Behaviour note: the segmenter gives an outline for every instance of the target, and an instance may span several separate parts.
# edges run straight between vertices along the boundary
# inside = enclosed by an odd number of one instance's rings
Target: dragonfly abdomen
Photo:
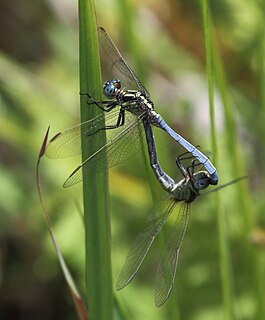
[[[215,185],[217,184],[219,179],[218,176],[216,168],[214,167],[208,158],[195,147],[185,139],[174,131],[164,120],[159,114],[154,111],[151,113],[153,114],[153,118],[152,118],[156,125],[165,131],[177,142],[181,145],[196,158],[198,159],[200,163],[204,165],[204,166],[211,176],[211,184]]]

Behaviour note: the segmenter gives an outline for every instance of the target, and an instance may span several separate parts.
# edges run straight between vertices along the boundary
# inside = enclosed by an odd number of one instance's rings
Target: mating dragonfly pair
[[[190,212],[190,203],[200,195],[200,191],[218,183],[218,175],[216,169],[207,157],[181,136],[174,131],[154,109],[154,105],[151,100],[148,92],[122,57],[117,48],[104,29],[98,28],[100,49],[108,59],[108,64],[111,68],[112,78],[105,82],[103,86],[103,92],[108,100],[96,101],[88,94],[88,104],[93,104],[105,112],[91,120],[90,120],[73,127],[51,139],[46,148],[46,156],[53,158],[66,157],[81,153],[81,139],[88,140],[88,144],[93,146],[96,134],[102,130],[106,131],[107,143],[88,158],[72,173],[64,183],[64,187],[69,187],[82,181],[83,174],[87,171],[89,166],[93,166],[95,171],[104,170],[106,161],[109,168],[127,160],[141,148],[141,134],[146,142],[151,166],[158,180],[164,189],[169,193],[170,197],[156,208],[157,213],[148,222],[146,229],[136,239],[128,255],[115,287],[119,290],[126,286],[134,277],[142,263],[151,245],[177,203],[181,203],[173,230],[158,268],[155,295],[155,304],[160,307],[168,298],[173,287],[180,249],[185,234]],[[152,126],[158,127],[166,132],[177,142],[186,149],[186,153],[178,157],[176,161],[178,167],[183,176],[182,181],[176,182],[164,172],[158,161]],[[186,168],[182,164],[183,160],[192,158],[192,164]],[[196,170],[198,164],[203,165],[206,171]]]

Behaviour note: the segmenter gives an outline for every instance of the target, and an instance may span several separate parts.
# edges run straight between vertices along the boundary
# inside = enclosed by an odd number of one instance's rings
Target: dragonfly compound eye
[[[198,190],[203,190],[207,188],[209,186],[211,178],[210,177],[208,173],[203,171],[202,171],[195,173],[193,177],[193,181],[194,187]]]
[[[116,91],[121,89],[121,81],[117,79],[114,79],[110,81],[106,81],[103,86],[103,91],[106,97],[111,99],[115,97],[116,93]]]
[[[111,81],[106,81],[103,86],[103,91],[106,97],[111,99],[112,98],[115,96],[115,83],[114,83]]]

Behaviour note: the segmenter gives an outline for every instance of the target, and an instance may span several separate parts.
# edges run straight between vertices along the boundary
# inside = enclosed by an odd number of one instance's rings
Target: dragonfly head
[[[114,98],[116,94],[117,90],[121,89],[121,81],[117,79],[114,79],[110,81],[106,81],[103,86],[103,91],[105,96],[110,99]]]
[[[197,172],[192,175],[192,179],[191,179],[193,187],[196,189],[194,190],[203,190],[207,188],[211,183],[211,177],[209,173],[205,171],[201,171]]]

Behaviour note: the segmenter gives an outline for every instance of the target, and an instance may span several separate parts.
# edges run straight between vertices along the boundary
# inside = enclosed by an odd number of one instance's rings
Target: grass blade
[[[96,175],[95,174],[92,166],[83,177],[83,194],[86,250],[86,274],[87,302],[91,320],[111,320],[113,309],[112,284],[111,275],[110,240],[110,220],[108,202],[108,175],[106,170]],[[92,0],[79,0],[80,54],[80,91],[83,93],[88,93],[97,100],[101,99],[101,93],[100,68],[98,50],[98,45],[97,30],[94,4]],[[102,111],[94,106],[88,106],[86,96],[80,95],[81,117],[81,121],[84,122],[96,116]],[[103,130],[96,135],[95,147],[98,148],[105,144],[106,138]],[[85,159],[95,151],[89,146],[82,142],[82,158]]]
[[[224,308],[224,319],[234,319],[234,310],[233,295],[231,271],[231,263],[229,251],[229,243],[228,241],[226,221],[225,217],[224,212],[221,208],[219,193],[215,193],[215,207],[217,216],[218,232],[218,236],[219,250],[221,274],[222,288]],[[213,162],[216,163],[217,155],[217,143],[215,127],[214,114],[214,85],[213,62],[213,55],[212,34],[211,23],[208,4],[208,0],[202,0],[202,5],[204,29],[205,44],[206,58],[206,63],[208,82],[208,86],[210,110],[211,130],[212,143],[213,157]]]
[[[264,264],[260,257],[260,253],[254,248],[249,245],[249,235],[254,227],[253,206],[251,203],[250,193],[245,184],[236,184],[236,189],[237,193],[235,199],[238,204],[238,210],[240,213],[240,218],[243,222],[242,234],[243,240],[242,244],[245,249],[245,261],[251,261],[252,263],[249,267],[253,276],[252,288],[248,290],[254,290],[255,300],[257,307],[257,319],[262,319],[265,313],[264,296],[264,288],[262,279],[264,278]],[[218,52],[216,43],[213,43],[213,61],[215,69],[217,84],[221,97],[224,110],[226,129],[226,144],[230,154],[230,158],[232,166],[232,172],[234,176],[240,176],[244,170],[244,165],[243,161],[244,157],[240,149],[235,129],[235,124],[233,110],[233,105],[229,93],[227,81],[225,75],[225,70]],[[261,95],[260,93],[261,105],[264,108],[264,60],[264,45],[265,23],[263,19],[263,33],[262,31],[261,36],[260,59],[260,69]],[[261,136],[265,136],[264,135],[261,131]]]
[[[52,223],[49,216],[45,206],[43,196],[40,177],[40,163],[41,159],[44,155],[49,133],[49,128],[48,128],[41,147],[38,158],[36,169],[36,183],[39,197],[40,201],[46,220],[48,227],[49,232],[59,260],[60,266],[67,284],[69,291],[71,295],[76,308],[77,314],[79,315],[79,319],[83,320],[87,320],[88,316],[85,304],[80,294],[79,293],[74,281],[64,259],[59,246],[52,228]]]

